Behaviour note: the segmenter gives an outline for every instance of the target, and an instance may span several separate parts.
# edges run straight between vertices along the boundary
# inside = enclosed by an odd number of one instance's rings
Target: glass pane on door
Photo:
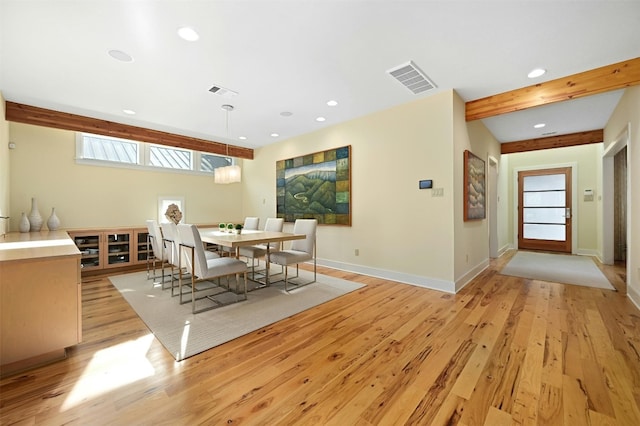
[[[525,176],[523,180],[523,238],[528,239],[562,241],[566,240],[566,220],[565,215],[566,199],[565,174],[549,174],[543,175]]]
[[[525,239],[531,239],[561,241],[565,240],[565,225],[552,225],[530,224],[523,224],[523,234]]]

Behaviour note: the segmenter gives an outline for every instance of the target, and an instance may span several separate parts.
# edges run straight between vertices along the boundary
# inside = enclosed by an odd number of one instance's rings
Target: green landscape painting
[[[286,222],[293,222],[297,219],[306,218],[316,218],[319,224],[351,225],[351,197],[350,178],[351,146],[346,146],[338,148],[284,160],[276,161],[277,217],[284,218]]]

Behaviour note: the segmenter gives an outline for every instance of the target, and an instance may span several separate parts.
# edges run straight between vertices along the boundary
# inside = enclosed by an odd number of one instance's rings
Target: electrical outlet
[[[355,256],[359,256],[359,249],[355,249],[354,252]]]
[[[432,191],[432,197],[443,197],[444,188],[433,188]]]

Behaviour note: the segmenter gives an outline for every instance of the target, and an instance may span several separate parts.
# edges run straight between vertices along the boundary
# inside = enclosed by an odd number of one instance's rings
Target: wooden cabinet
[[[81,270],[101,269],[104,266],[101,258],[102,252],[102,244],[101,246],[102,235],[100,232],[90,231],[88,232],[69,232],[70,236],[80,251],[81,255]]]
[[[0,325],[0,376],[12,374],[37,365],[63,358],[67,347],[75,345],[82,340],[82,305],[80,279],[80,253],[65,231],[43,231],[28,233],[10,233],[5,235],[0,242]]]
[[[83,271],[122,267],[146,263],[148,250],[147,245],[147,228],[124,228],[122,229],[109,229],[72,231],[68,232],[81,253],[81,267]]]
[[[147,256],[152,252],[150,245],[148,243],[148,230],[145,228],[138,229],[133,229],[134,233],[135,249],[134,263],[139,264],[146,264],[147,260]]]

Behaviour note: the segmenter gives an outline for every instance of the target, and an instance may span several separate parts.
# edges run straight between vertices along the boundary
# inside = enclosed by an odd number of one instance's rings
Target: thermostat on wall
[[[428,189],[432,188],[432,180],[420,180],[419,183],[419,189]]]

